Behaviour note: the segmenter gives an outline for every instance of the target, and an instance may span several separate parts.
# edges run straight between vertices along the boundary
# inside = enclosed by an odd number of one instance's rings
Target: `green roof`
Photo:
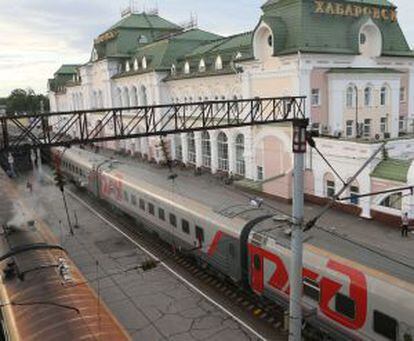
[[[154,14],[138,13],[133,13],[123,18],[118,22],[111,27],[108,31],[110,30],[122,28],[136,28],[159,29],[169,29],[167,30],[174,29],[180,30],[183,28],[159,16]]]
[[[55,75],[72,75],[77,73],[77,68],[81,66],[80,64],[63,64],[55,73]]]
[[[370,176],[377,178],[395,181],[405,183],[407,182],[407,175],[412,162],[412,160],[405,160],[387,159],[379,163]]]
[[[274,54],[279,55],[292,54],[300,51],[305,53],[359,54],[359,32],[361,27],[370,19],[377,25],[382,34],[382,55],[393,56],[414,56],[397,21],[379,19],[365,15],[357,17],[334,14],[316,13],[316,2],[308,0],[270,0],[262,7],[264,12],[261,20],[271,27],[275,37]],[[347,1],[332,1],[343,6],[350,4],[358,4],[364,7],[388,7],[395,12],[394,6],[391,2],[370,0],[364,0]],[[331,2],[327,0],[321,0],[325,5]]]
[[[400,71],[395,69],[385,68],[331,68],[328,72],[328,73],[335,74],[345,74],[343,73],[352,74],[370,74],[374,73],[379,74],[399,74],[404,73]]]

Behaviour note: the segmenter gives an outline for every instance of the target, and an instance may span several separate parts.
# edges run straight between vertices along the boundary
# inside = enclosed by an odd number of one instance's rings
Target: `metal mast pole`
[[[304,215],[304,158],[306,151],[306,131],[307,121],[294,121],[293,126],[293,149],[294,157],[293,180],[293,206],[292,208],[293,222],[291,242],[291,254],[292,252],[290,275],[290,302],[289,325],[289,341],[300,341],[302,329],[302,279],[303,257],[303,234],[302,230]]]

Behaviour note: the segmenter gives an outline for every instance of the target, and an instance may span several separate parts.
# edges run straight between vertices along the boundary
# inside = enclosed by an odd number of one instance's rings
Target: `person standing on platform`
[[[409,213],[405,212],[402,217],[401,220],[401,225],[402,229],[401,231],[402,237],[408,237],[408,233],[409,221],[408,214]]]

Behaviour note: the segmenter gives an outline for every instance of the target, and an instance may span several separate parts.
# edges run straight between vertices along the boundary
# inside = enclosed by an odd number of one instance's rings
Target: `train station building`
[[[116,23],[94,40],[90,60],[81,65],[63,65],[48,82],[51,111],[66,111],[176,103],[190,103],[215,100],[307,95],[306,112],[311,122],[310,128],[319,134],[316,143],[344,180],[348,180],[380,145],[380,140],[388,140],[387,152],[380,154],[350,187],[349,195],[397,187],[414,181],[414,71],[414,53],[410,48],[398,22],[397,8],[387,1],[268,0],[262,7],[262,15],[251,31],[225,37],[194,27],[181,27],[154,13],[136,13],[130,10]],[[170,153],[172,158],[189,166],[205,168],[213,173],[227,173],[240,176],[239,185],[289,200],[291,196],[292,177],[291,126],[267,126],[178,135],[170,138]],[[366,218],[378,217],[392,219],[407,210],[414,217],[414,199],[409,192],[385,196],[351,200],[342,207]],[[309,150],[306,159],[306,192],[309,200],[322,202],[339,190],[343,183],[314,151]],[[158,137],[106,143],[101,146],[159,162],[164,158]],[[97,124],[102,116],[97,112],[91,124]]]

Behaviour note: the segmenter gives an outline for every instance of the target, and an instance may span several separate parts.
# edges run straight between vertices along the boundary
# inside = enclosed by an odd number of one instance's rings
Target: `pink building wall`
[[[313,123],[319,123],[324,125],[328,124],[328,112],[329,108],[328,91],[328,81],[326,73],[329,70],[319,68],[311,70],[311,89],[320,89],[320,106],[311,106],[311,119]]]
[[[400,110],[399,112],[400,116],[408,116],[408,102],[410,99],[408,98],[409,90],[409,77],[408,70],[400,70],[404,72],[405,73],[401,75],[401,87],[404,87],[405,89],[405,100],[404,102],[400,102]]]

